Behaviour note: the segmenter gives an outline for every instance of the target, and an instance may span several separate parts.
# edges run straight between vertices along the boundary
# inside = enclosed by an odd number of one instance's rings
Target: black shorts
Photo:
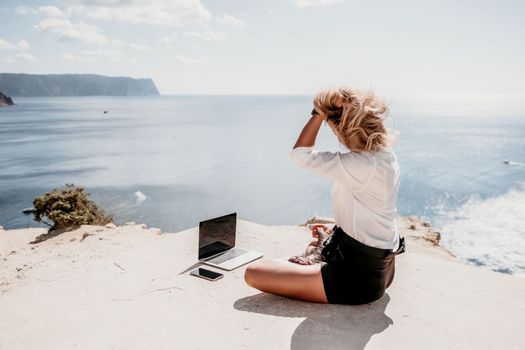
[[[389,249],[382,249],[366,245],[349,236],[339,227],[335,225],[333,234],[325,243],[322,254],[326,262],[321,267],[322,278],[325,291],[329,304],[348,304],[353,305],[369,303],[382,297],[393,280],[395,271],[395,255],[403,253],[405,249],[405,239],[401,236],[399,248],[395,252]]]

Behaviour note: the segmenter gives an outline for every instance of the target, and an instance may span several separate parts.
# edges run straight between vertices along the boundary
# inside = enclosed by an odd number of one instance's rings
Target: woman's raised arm
[[[310,147],[315,145],[315,141],[320,127],[323,121],[323,117],[318,114],[313,114],[302,130],[293,148],[300,147]]]

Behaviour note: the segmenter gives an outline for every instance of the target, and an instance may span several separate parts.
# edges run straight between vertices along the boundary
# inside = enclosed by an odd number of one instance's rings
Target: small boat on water
[[[30,214],[34,212],[35,212],[35,208],[31,207],[27,208],[26,208],[22,210],[22,213],[25,214]]]

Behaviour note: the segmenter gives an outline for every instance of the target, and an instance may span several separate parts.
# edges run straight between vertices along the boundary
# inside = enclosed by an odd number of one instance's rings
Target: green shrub
[[[94,202],[89,199],[89,195],[83,187],[66,184],[64,188],[56,189],[40,197],[36,197],[33,202],[34,211],[33,214],[36,221],[50,226],[49,232],[58,229],[71,229],[84,224],[103,225],[112,221],[111,217],[105,214],[103,210]]]

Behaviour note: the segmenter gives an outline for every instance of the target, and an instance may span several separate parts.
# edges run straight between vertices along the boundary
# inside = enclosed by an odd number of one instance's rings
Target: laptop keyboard
[[[228,260],[244,254],[249,252],[238,248],[235,249],[233,249],[229,250],[223,254],[211,259],[206,262],[209,262],[215,264],[219,264]]]

